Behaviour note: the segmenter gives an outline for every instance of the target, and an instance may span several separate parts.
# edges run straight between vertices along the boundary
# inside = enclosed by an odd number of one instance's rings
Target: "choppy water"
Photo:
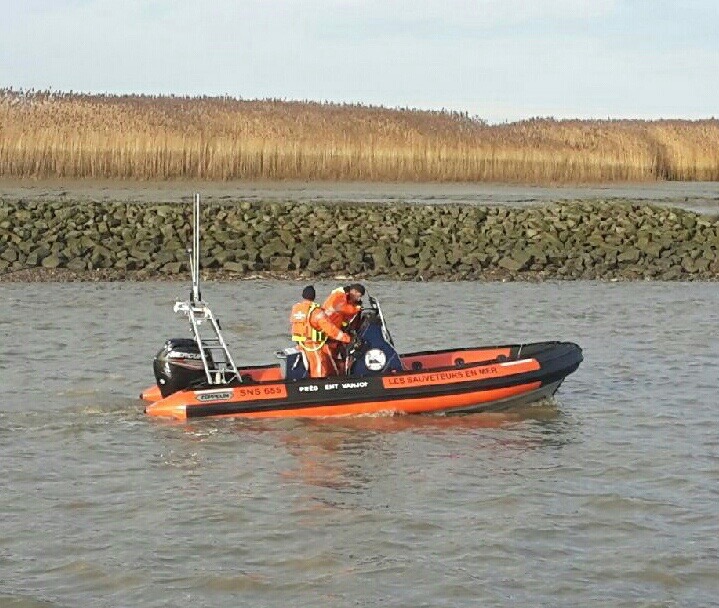
[[[173,299],[187,295],[185,284],[0,284],[0,606],[134,606],[717,606],[719,593],[719,291],[717,284],[637,283],[433,284],[369,283],[382,302],[401,350],[555,339],[575,340],[584,348],[585,362],[561,387],[556,401],[509,416],[367,418],[324,421],[200,421],[182,426],[145,418],[136,395],[151,382],[151,359],[166,337],[186,334],[182,319],[171,314]],[[285,344],[285,318],[302,285],[282,282],[207,283],[202,292],[222,319],[233,350],[243,362],[262,363]]]

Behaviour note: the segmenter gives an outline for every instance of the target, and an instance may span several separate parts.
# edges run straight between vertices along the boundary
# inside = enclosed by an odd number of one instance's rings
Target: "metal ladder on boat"
[[[235,381],[241,383],[242,379],[222,335],[219,322],[206,303],[202,301],[199,286],[199,261],[200,197],[197,193],[194,198],[193,213],[193,247],[189,250],[190,256],[190,267],[192,278],[192,293],[189,301],[177,301],[174,306],[174,311],[182,313],[189,318],[193,338],[197,344],[208,384],[213,385],[225,385]],[[200,331],[202,326],[206,327],[204,332]]]
[[[224,385],[236,380],[241,382],[241,377],[222,335],[219,323],[208,306],[203,302],[176,302],[174,310],[185,314],[189,319],[192,333],[198,347],[208,383],[212,385]],[[200,330],[204,325],[204,332]]]

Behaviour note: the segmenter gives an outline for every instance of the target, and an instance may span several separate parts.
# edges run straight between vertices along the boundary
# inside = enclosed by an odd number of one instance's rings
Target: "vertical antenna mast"
[[[208,386],[219,385],[226,385],[232,382],[242,383],[242,379],[222,336],[219,321],[212,313],[208,305],[202,301],[200,289],[200,195],[195,193],[193,201],[193,235],[192,248],[187,250],[190,255],[190,269],[192,281],[192,289],[190,302],[175,302],[174,312],[183,312],[189,319],[193,336],[198,347]],[[200,331],[201,324],[205,326],[205,332],[209,336],[202,337]]]
[[[201,295],[199,285],[200,240],[200,196],[198,192],[194,195],[193,210],[193,244],[191,258],[192,290],[192,301],[197,302],[201,301]]]

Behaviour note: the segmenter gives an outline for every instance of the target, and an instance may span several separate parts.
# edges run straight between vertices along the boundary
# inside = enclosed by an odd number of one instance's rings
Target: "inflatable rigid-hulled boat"
[[[192,296],[189,302],[176,302],[174,311],[184,313],[190,321],[192,338],[169,339],[154,359],[154,370],[157,384],[142,393],[146,414],[183,420],[202,417],[310,417],[364,415],[383,413],[478,412],[504,411],[552,396],[566,377],[577,369],[583,359],[581,347],[571,342],[544,342],[516,345],[426,351],[400,355],[396,350],[378,300],[370,296],[369,305],[362,310],[358,325],[356,347],[348,354],[346,375],[319,379],[308,378],[301,354],[295,347],[278,353],[281,362],[273,365],[237,368],[224,340],[218,321],[199,295],[199,198],[196,194],[194,213],[194,241],[190,264],[193,282]]]

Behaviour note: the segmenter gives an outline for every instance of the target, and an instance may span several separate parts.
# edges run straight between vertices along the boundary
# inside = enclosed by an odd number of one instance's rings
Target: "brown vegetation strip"
[[[665,180],[719,180],[719,120],[686,121],[676,120],[647,121],[625,120],[589,121],[538,119],[493,126],[461,113],[397,110],[367,106],[275,101],[248,101],[229,98],[206,98],[82,95],[0,90],[0,177],[120,178],[151,179],[187,178],[213,180],[246,179],[300,179],[394,181],[483,181],[540,183]]]

